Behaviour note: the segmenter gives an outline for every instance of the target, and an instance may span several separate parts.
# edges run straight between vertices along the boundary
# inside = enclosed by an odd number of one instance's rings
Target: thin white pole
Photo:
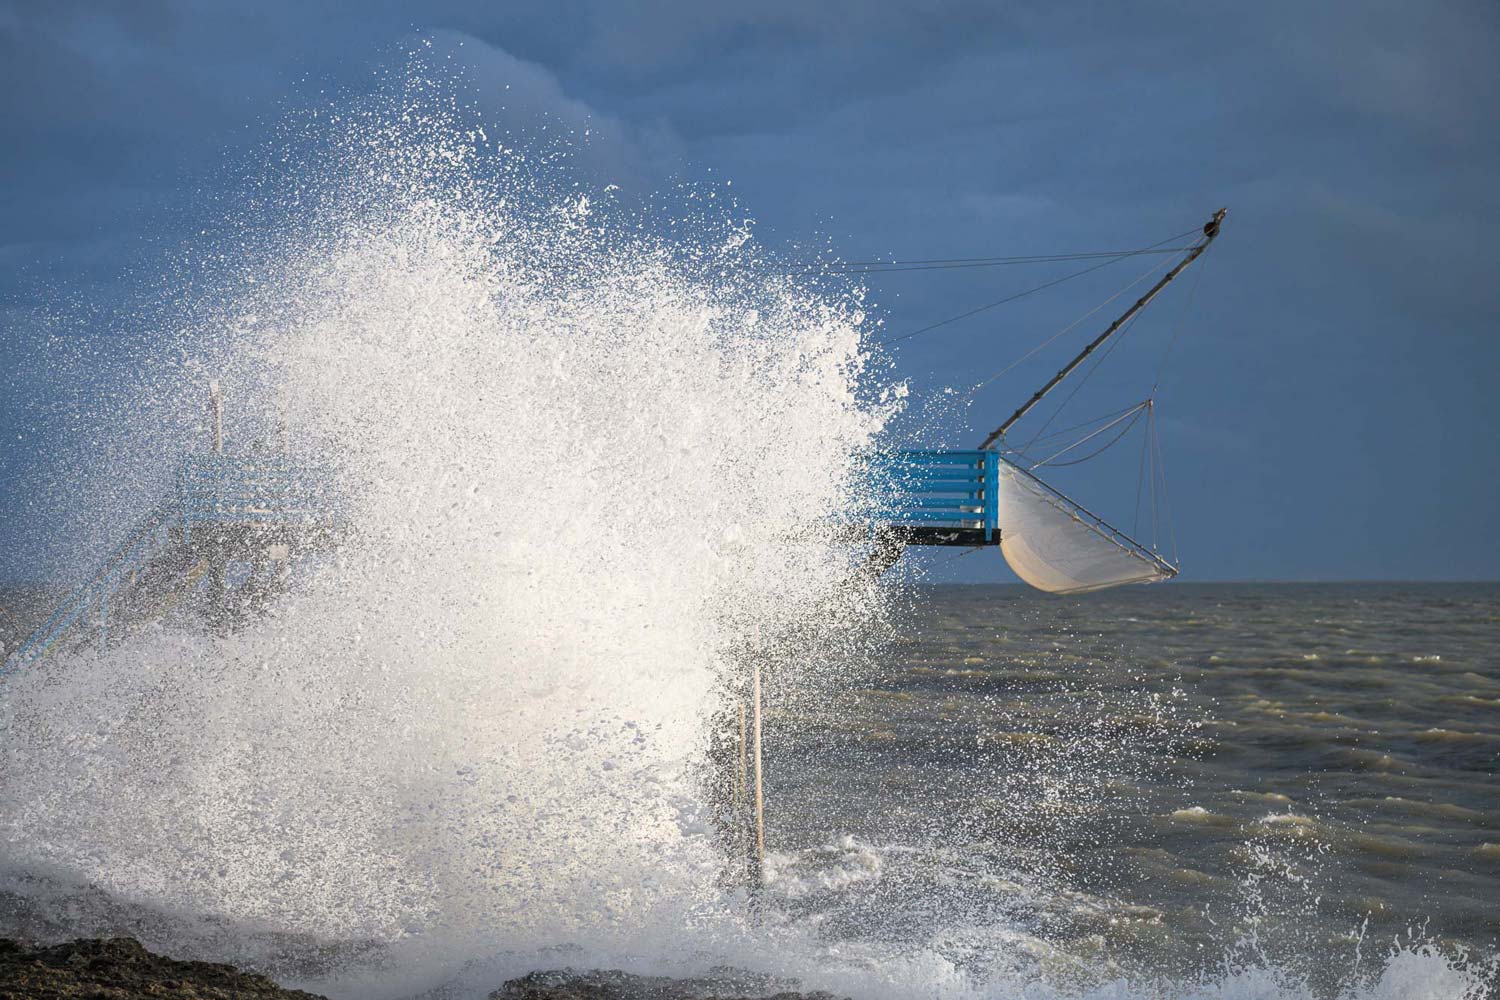
[[[754,784],[754,847],[751,878],[752,886],[761,885],[765,850],[762,739],[762,690],[759,652],[758,647],[752,666],[752,725]]]

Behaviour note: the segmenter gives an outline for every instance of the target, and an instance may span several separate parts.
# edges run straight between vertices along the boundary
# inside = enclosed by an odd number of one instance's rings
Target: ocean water
[[[60,652],[0,684],[0,930],[48,939],[124,932],[178,956],[235,961],[334,997],[484,996],[508,975],[562,964],[685,973],[731,964],[863,998],[1170,997],[1403,1000],[1491,995],[1495,973],[1496,591],[1492,588],[1157,588],[1055,601],[1011,589],[925,589],[918,574],[851,586],[866,553],[827,528],[866,500],[859,457],[884,444],[909,390],[876,345],[861,291],[788,276],[753,238],[753,220],[720,189],[690,188],[642,207],[574,181],[558,151],[528,152],[496,122],[481,121],[446,81],[409,69],[367,102],[312,111],[248,173],[246,198],[163,268],[106,352],[57,332],[37,359],[59,391],[38,417],[69,428],[46,471],[10,484],[46,515],[16,557],[49,556],[55,584],[86,578],[101,551],[156,505],[184,455],[204,448],[207,387],[223,390],[230,455],[278,450],[328,470],[344,523],[336,547],[300,564],[288,593],[231,631],[172,614],[117,631],[114,645]],[[767,674],[768,847],[765,888],[747,889],[719,826],[714,748],[755,659]]]
[[[1115,971],[1194,979],[1229,961],[1266,962],[1331,994],[1380,963],[1389,945],[1414,933],[1431,943],[1492,955],[1500,932],[1500,586],[1459,584],[1177,585],[1052,598],[1018,586],[957,586],[920,589],[898,639],[816,704],[772,711],[768,738],[774,892],[788,907],[851,937],[942,940],[955,962],[994,978],[997,965],[1073,967],[1081,983]],[[1009,950],[976,930],[997,922],[1019,935]]]
[[[757,902],[734,889],[735,858],[718,857],[722,888],[693,883],[697,913],[666,916],[667,926],[601,941],[584,920],[546,946],[509,939],[505,928],[430,965],[395,938],[278,928],[273,910],[248,921],[209,920],[137,891],[107,890],[64,863],[16,865],[17,841],[4,874],[3,932],[61,939],[75,933],[130,932],[183,953],[237,957],[337,995],[406,995],[442,981],[462,996],[537,964],[602,964],[687,973],[727,961],[864,996],[1477,997],[1493,995],[1500,894],[1500,584],[1201,585],[1177,583],[1070,598],[1047,597],[1020,586],[911,586],[873,655],[840,662],[849,669],[810,684],[787,663],[769,664],[766,721],[767,871]],[[32,594],[9,591],[10,608],[39,608]],[[105,829],[92,829],[83,843],[117,843]]]

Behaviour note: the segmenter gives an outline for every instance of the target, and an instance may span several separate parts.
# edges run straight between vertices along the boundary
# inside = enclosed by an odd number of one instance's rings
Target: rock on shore
[[[312,994],[283,988],[262,976],[242,972],[229,965],[174,960],[150,953],[132,938],[84,939],[54,946],[30,948],[11,940],[0,939],[0,996],[10,1000],[127,1000],[147,997],[165,1000],[324,1000]]]
[[[703,978],[685,979],[636,975],[613,970],[581,972],[569,971],[533,972],[508,982],[490,995],[490,1000],[837,1000],[827,992],[803,993],[786,991],[785,987],[791,984],[730,969]]]
[[[47,947],[34,947],[0,938],[0,996],[8,1000],[226,1000],[326,1000],[313,994],[284,988],[263,976],[243,972],[230,965],[176,960],[153,954],[132,938],[84,939]],[[537,972],[506,982],[489,996],[494,1000],[836,1000],[829,994],[788,992],[792,983],[732,970],[722,970],[701,978],[685,979],[635,975],[617,971],[568,971]]]

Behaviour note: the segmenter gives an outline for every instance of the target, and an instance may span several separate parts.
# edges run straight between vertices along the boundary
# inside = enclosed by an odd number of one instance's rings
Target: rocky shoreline
[[[314,994],[284,988],[269,979],[225,964],[176,960],[149,952],[134,938],[82,939],[53,946],[33,946],[0,937],[0,996],[8,1000],[263,1000],[327,1000]],[[558,970],[532,973],[504,983],[489,995],[492,1000],[836,1000],[830,993],[793,993],[783,988],[789,984],[730,970],[717,971],[701,978],[685,979],[635,975],[617,971],[589,971]]]

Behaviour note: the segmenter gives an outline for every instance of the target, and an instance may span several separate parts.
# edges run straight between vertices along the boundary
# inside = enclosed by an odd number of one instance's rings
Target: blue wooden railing
[[[276,457],[263,459],[207,455],[188,458],[176,476],[176,513],[183,525],[211,523],[267,523],[310,524],[328,520],[335,507],[331,493],[332,477],[324,470],[298,464]]]
[[[996,452],[984,450],[903,450],[877,454],[868,461],[871,505],[860,512],[873,526],[918,529],[964,529],[968,535],[981,531],[983,543],[998,542],[998,480],[1000,459]]]

